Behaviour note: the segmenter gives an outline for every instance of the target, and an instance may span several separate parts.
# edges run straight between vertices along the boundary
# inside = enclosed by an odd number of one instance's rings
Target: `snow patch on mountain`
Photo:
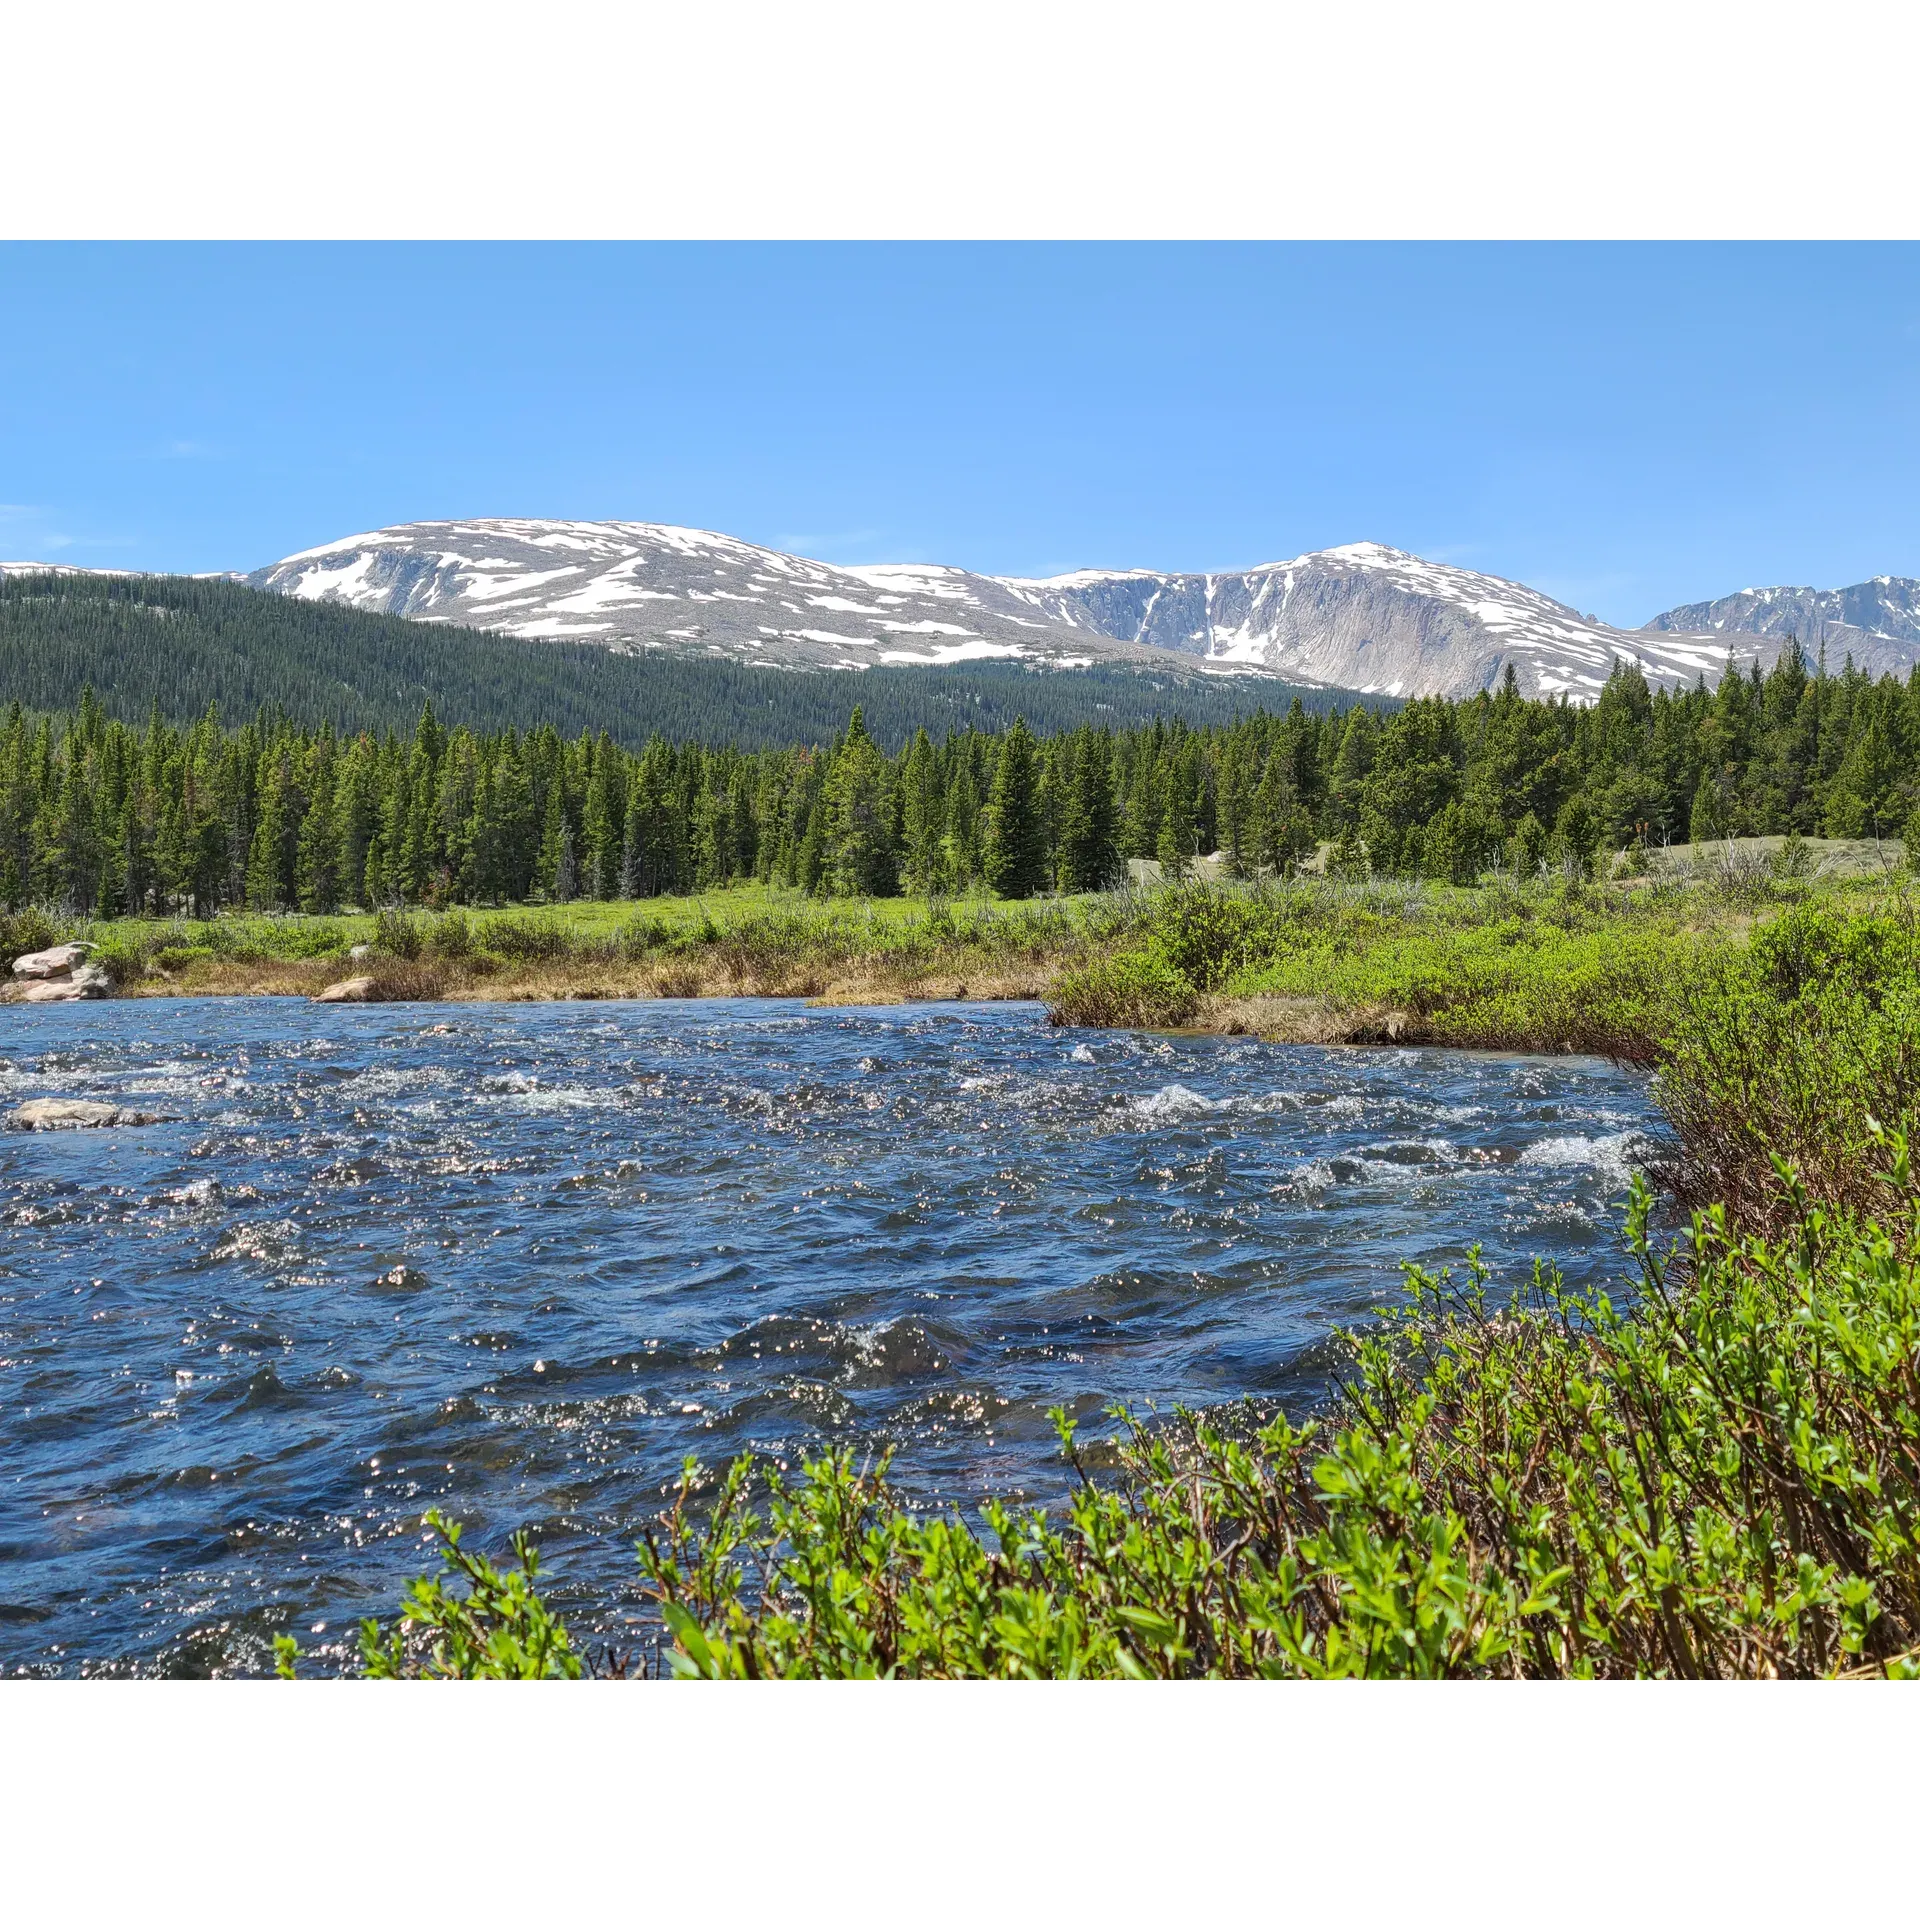
[[[417,523],[327,542],[248,576],[260,588],[421,619],[477,626],[533,640],[567,639],[627,648],[664,642],[767,664],[819,666],[823,648],[848,666],[948,663],[1005,658],[1041,667],[1078,667],[1096,659],[1193,671],[1259,672],[1257,662],[1173,662],[1103,635],[1084,617],[1035,618],[1030,601],[995,578],[918,562],[841,568],[696,529],[647,524],[490,519]],[[901,643],[926,639],[925,651]]]
[[[1049,580],[1013,582],[1036,606],[1137,643],[1188,652],[1215,662],[1262,666],[1290,678],[1395,696],[1464,695],[1497,684],[1510,664],[1524,693],[1592,700],[1620,660],[1636,663],[1654,684],[1690,684],[1701,672],[1713,679],[1724,663],[1724,645],[1702,636],[1633,634],[1606,626],[1535,591],[1505,579],[1426,560],[1376,542],[1358,542],[1230,574],[1194,575],[1080,571]]]
[[[1592,700],[1620,661],[1636,662],[1655,684],[1677,686],[1719,674],[1727,644],[1710,633],[1613,629],[1515,582],[1430,561],[1374,542],[1358,542],[1229,574],[1080,570],[1045,579],[988,576],[926,562],[834,566],[696,529],[640,523],[486,519],[414,523],[325,543],[248,576],[257,587],[417,618],[474,625],[534,639],[571,639],[627,648],[667,643],[768,664],[821,665],[823,650],[847,666],[927,664],[994,658],[1065,669],[1097,661],[1190,673],[1252,674],[1391,696],[1461,695],[1495,685],[1511,665],[1524,692]],[[926,651],[891,643],[924,635]]]
[[[1695,630],[1712,633],[1743,664],[1757,659],[1763,667],[1770,666],[1790,640],[1797,641],[1811,664],[1823,657],[1835,672],[1848,661],[1876,677],[1889,672],[1904,677],[1920,662],[1920,581],[1885,574],[1852,586],[1828,590],[1805,587],[1752,587],[1716,600],[1685,605],[1657,616],[1645,631]]]

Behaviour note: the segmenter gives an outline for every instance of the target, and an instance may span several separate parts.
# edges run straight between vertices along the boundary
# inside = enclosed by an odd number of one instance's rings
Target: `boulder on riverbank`
[[[16,982],[10,989],[8,997],[23,1003],[36,1004],[99,999],[112,996],[113,983],[105,968],[86,964],[77,968],[67,976],[36,980],[25,984]]]
[[[313,1004],[323,1004],[372,1001],[375,997],[375,979],[369,975],[358,975],[335,983],[311,998]]]
[[[20,955],[13,961],[11,971],[16,978],[24,980],[46,980],[69,977],[77,967],[82,966],[88,953],[96,950],[91,942],[72,941],[58,944],[49,948]]]
[[[96,999],[112,995],[113,979],[103,967],[88,962],[87,955],[97,950],[92,943],[75,941],[18,956],[12,964],[12,976],[1,997],[17,1002],[40,1003]]]
[[[7,1127],[18,1130],[47,1131],[97,1127],[152,1124],[167,1117],[117,1107],[107,1102],[82,1099],[40,1098],[25,1102],[11,1111],[6,1120]]]

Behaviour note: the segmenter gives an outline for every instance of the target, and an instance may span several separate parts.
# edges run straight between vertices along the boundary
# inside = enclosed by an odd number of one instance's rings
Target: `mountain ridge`
[[[246,575],[249,584],[298,598],[334,598],[370,610],[478,626],[534,640],[568,639],[623,648],[672,646],[771,665],[856,669],[1002,659],[1041,669],[1183,661],[1193,673],[1271,675],[1291,682],[1394,697],[1465,694],[1496,684],[1510,664],[1526,693],[1594,699],[1618,660],[1635,661],[1654,683],[1678,687],[1723,665],[1726,643],[1709,635],[1612,628],[1512,581],[1424,560],[1374,542],[1359,542],[1232,573],[1085,569],[1045,579],[987,575],[933,563],[838,565],[759,547],[726,534],[654,523],[495,518],[407,523],[326,542]]]
[[[1618,663],[1636,664],[1652,685],[1674,688],[1717,679],[1730,663],[1769,665],[1790,642],[1880,675],[1920,664],[1920,583],[1887,574],[1845,589],[1763,587],[1670,609],[1635,629],[1615,628],[1522,584],[1363,540],[1241,570],[1207,573],[1087,568],[1048,577],[996,576],[934,563],[839,564],[805,558],[711,531],[646,522],[486,518],[404,523],[323,543],[236,578],[265,591],[448,626],[639,653],[729,660],[741,666],[838,671],[1000,665],[1021,671],[1152,670],[1193,686],[1224,678],[1394,698],[1471,695],[1513,671],[1524,694],[1592,701]]]
[[[1846,658],[1873,676],[1910,670],[1920,659],[1920,580],[1879,574],[1866,581],[1835,589],[1784,586],[1747,588],[1715,600],[1691,603],[1656,616],[1645,629],[1666,631],[1683,622],[1695,631],[1754,636],[1776,656],[1789,638],[1796,640],[1811,660],[1825,656],[1834,669]]]

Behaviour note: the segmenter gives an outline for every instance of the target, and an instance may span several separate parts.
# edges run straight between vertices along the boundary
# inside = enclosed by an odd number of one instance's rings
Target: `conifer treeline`
[[[1513,869],[1640,844],[1756,833],[1899,834],[1920,790],[1920,682],[1818,673],[1791,647],[1770,673],[1729,674],[1716,689],[1651,694],[1637,670],[1619,670],[1593,707],[1521,699],[1512,683],[1465,701],[1417,700],[1388,715],[1362,705],[1316,715],[1302,706],[1207,728],[1174,721],[1035,737],[1022,720],[1001,734],[967,730],[884,753],[855,709],[845,733],[826,747],[742,749],[655,741],[631,753],[601,733],[448,730],[427,706],[411,736],[300,728],[274,710],[230,731],[213,711],[184,729],[154,713],[143,728],[108,718],[90,693],[63,719],[33,719],[16,702],[0,725],[0,897],[104,914],[259,909],[652,897],[753,877],[832,895],[931,893],[983,885],[1008,898],[1106,886],[1137,856],[1175,868],[1219,850],[1237,872],[1287,871],[1324,839],[1343,869],[1469,881],[1497,860]]]

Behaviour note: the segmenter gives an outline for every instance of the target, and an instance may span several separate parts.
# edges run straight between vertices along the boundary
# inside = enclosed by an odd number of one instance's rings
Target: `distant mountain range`
[[[634,654],[800,669],[948,668],[989,663],[1034,670],[1147,669],[1176,686],[1236,681],[1251,691],[1265,682],[1389,696],[1464,695],[1498,684],[1510,666],[1523,693],[1593,699],[1618,661],[1636,662],[1652,684],[1676,687],[1718,678],[1729,662],[1771,664],[1791,637],[1837,670],[1846,656],[1873,673],[1908,671],[1920,658],[1920,582],[1886,577],[1845,589],[1763,588],[1667,611],[1637,630],[1613,628],[1520,584],[1363,542],[1229,574],[1086,570],[1043,580],[990,576],[936,564],[830,565],[701,530],[643,523],[481,518],[410,523],[336,540],[237,578],[272,593],[538,641],[564,641]]]
[[[258,588],[411,617],[485,627],[529,639],[587,641],[622,648],[669,648],[785,667],[925,667],[993,659],[1057,669],[1107,664],[1250,676],[1384,695],[1458,694],[1496,683],[1510,661],[1525,691],[1593,697],[1618,657],[1635,658],[1656,681],[1678,685],[1724,664],[1724,640],[1618,633],[1525,588],[1364,543],[1230,575],[1087,571],[1041,580],[995,577],[937,565],[832,566],[699,530],[646,524],[505,520],[416,523],[337,540],[246,576]]]
[[[1920,658],[1920,580],[1881,576],[1857,585],[1828,591],[1796,586],[1751,588],[1720,599],[1676,608],[1647,624],[1654,631],[1757,636],[1768,644],[1757,650],[1769,662],[1789,637],[1797,639],[1810,659],[1817,661],[1823,653],[1834,671],[1848,658],[1876,677],[1889,672],[1904,676]],[[1742,658],[1751,658],[1756,648],[1741,646]]]

